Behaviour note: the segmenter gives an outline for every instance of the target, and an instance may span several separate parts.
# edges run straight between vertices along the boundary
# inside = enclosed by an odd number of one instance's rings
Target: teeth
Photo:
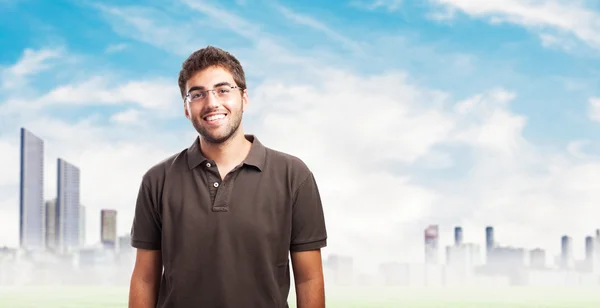
[[[213,115],[206,118],[207,121],[212,121],[224,118],[226,116],[223,114],[219,114],[217,115]]]

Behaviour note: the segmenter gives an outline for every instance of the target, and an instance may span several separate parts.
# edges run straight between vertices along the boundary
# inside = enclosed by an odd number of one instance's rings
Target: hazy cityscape
[[[0,286],[15,285],[128,285],[135,257],[128,234],[119,236],[117,232],[118,212],[113,209],[103,209],[98,213],[86,213],[85,208],[80,202],[80,168],[63,159],[57,158],[57,194],[46,199],[43,194],[44,162],[44,140],[22,127],[20,153],[20,178],[19,205],[19,247],[0,247]],[[333,254],[324,260],[326,281],[328,285],[351,286],[519,286],[527,285],[536,286],[589,286],[600,285],[600,229],[590,231],[590,235],[582,239],[574,239],[567,235],[557,239],[562,251],[558,256],[548,256],[542,247],[527,248],[503,246],[495,240],[493,225],[481,230],[474,230],[485,236],[485,246],[463,242],[463,227],[454,227],[453,244],[442,249],[439,244],[440,240],[439,225],[424,226],[423,237],[423,248],[426,256],[422,263],[414,264],[395,262],[379,264],[379,272],[367,274],[354,270],[352,257]],[[100,219],[100,237],[96,245],[86,246],[85,226],[86,215],[93,219]],[[573,241],[585,241],[585,257],[578,261],[573,256]]]

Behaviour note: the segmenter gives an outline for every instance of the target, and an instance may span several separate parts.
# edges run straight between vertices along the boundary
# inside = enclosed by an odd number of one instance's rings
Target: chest
[[[291,232],[292,210],[292,199],[284,180],[252,169],[241,169],[230,173],[222,180],[218,173],[202,172],[176,175],[180,177],[166,182],[162,197],[162,214],[163,236],[168,237],[186,236],[186,239],[171,240],[182,245],[220,245],[238,242],[264,246],[272,242],[285,243]],[[173,185],[168,183],[178,183]]]

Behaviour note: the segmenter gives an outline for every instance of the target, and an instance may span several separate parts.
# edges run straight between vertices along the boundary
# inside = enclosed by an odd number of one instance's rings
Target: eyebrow
[[[188,90],[188,94],[189,93],[196,90],[205,90],[207,89],[203,86],[193,86]],[[232,84],[228,82],[224,81],[217,83],[213,85],[213,89],[215,87],[219,87],[225,85],[233,86],[232,85]]]

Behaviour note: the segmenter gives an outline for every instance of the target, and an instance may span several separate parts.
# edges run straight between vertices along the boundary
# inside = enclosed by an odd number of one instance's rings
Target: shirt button
[[[219,186],[219,183],[217,182],[216,181],[213,185],[215,188]]]
[[[206,163],[206,167],[209,167],[210,169],[211,165],[210,163]]]

